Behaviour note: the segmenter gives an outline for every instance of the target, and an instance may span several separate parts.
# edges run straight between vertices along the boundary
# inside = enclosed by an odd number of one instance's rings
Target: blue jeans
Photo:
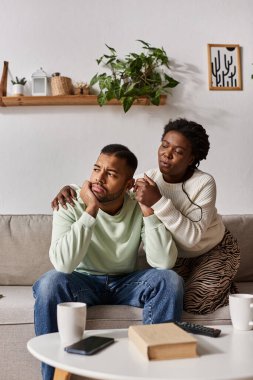
[[[46,273],[33,285],[33,292],[35,300],[34,318],[36,335],[41,335],[58,331],[57,324],[57,304],[70,301],[83,302],[90,306],[105,304],[122,305],[128,305],[143,308],[143,324],[152,324],[172,320],[180,320],[183,308],[183,299],[184,287],[182,278],[171,270],[148,269],[141,271],[137,271],[130,274],[117,276],[103,275],[87,275],[75,271],[71,274],[67,274],[53,270]],[[42,363],[42,370],[43,380],[53,380],[54,368]]]

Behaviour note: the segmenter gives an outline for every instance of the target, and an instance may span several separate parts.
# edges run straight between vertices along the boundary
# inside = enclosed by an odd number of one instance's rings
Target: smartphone
[[[68,352],[68,353],[72,353],[84,355],[92,355],[106,347],[115,342],[115,339],[113,338],[97,336],[91,336],[84,339],[64,348],[64,350]]]

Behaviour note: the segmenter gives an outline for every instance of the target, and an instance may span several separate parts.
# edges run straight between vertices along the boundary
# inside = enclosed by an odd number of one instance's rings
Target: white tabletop
[[[213,338],[195,335],[198,341],[198,351],[199,357],[191,359],[183,359],[160,361],[148,361],[128,339],[126,329],[118,330],[90,330],[85,332],[85,336],[94,335],[108,336],[116,338],[116,343],[108,347],[102,351],[92,356],[85,356],[66,353],[60,343],[59,333],[54,333],[33,338],[27,343],[28,351],[38,359],[50,365],[72,373],[96,379],[111,380],[146,380],[150,379],[157,380],[196,380],[200,379],[209,380],[253,380],[253,330],[249,331],[236,331],[230,326],[216,326],[222,330],[221,336],[217,338]]]

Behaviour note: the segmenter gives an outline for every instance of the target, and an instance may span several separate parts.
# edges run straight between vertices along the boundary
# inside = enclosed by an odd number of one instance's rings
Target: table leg
[[[56,368],[55,369],[54,376],[54,380],[69,380],[71,379],[71,375],[70,373],[60,369]]]

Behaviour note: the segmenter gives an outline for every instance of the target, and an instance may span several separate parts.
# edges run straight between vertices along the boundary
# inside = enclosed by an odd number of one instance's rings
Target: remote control
[[[177,326],[190,333],[208,336],[211,337],[217,337],[220,335],[221,331],[222,330],[208,327],[201,325],[196,324],[188,322],[182,322],[176,321],[178,322],[174,322]]]

